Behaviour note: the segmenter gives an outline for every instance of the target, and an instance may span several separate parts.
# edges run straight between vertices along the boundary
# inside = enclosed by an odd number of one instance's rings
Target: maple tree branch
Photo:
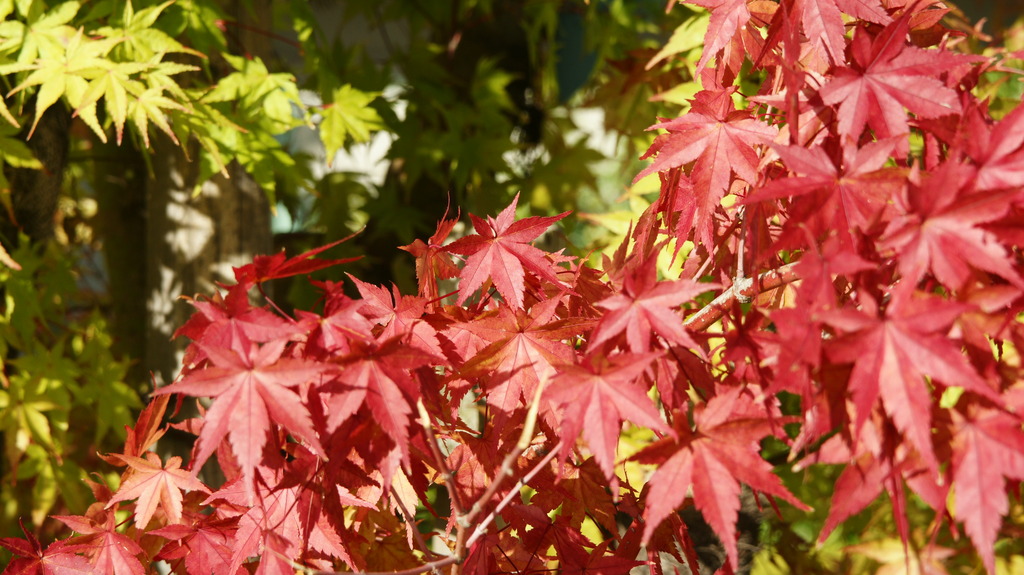
[[[744,206],[740,206],[737,212],[737,217],[740,224],[740,232],[737,252],[736,275],[734,285],[746,279],[745,274],[745,263],[744,258],[746,231],[745,211]]]
[[[796,262],[762,273],[755,278],[745,278],[739,279],[710,303],[696,312],[684,321],[684,326],[693,331],[703,331],[718,321],[735,300],[750,299],[765,291],[774,289],[800,279],[795,270]]]
[[[476,518],[483,510],[483,506],[492,499],[500,487],[505,476],[512,476],[512,468],[520,455],[531,445],[536,425],[537,413],[539,408],[541,393],[549,378],[544,377],[539,383],[529,409],[519,438],[513,450],[506,455],[494,479],[485,492],[473,505],[467,514],[459,518],[465,528],[470,526]]]
[[[506,476],[512,477],[512,467],[520,456],[532,443],[542,393],[549,379],[546,375],[539,382],[525,419],[520,436],[514,447],[503,460],[492,482],[482,496],[475,501],[471,509],[465,514],[456,516],[457,537],[453,556],[464,558],[466,551],[486,530],[498,512],[503,509],[518,491],[511,489],[489,514],[485,520],[475,526],[472,535],[467,536],[468,531],[487,503],[494,497]],[[534,476],[539,467],[520,480],[520,485]],[[460,571],[458,563],[452,570],[451,575],[459,575]],[[548,455],[553,456],[561,446],[561,441],[558,447]]]
[[[444,476],[445,482],[445,486],[448,492],[454,514],[458,517],[464,516],[465,509],[461,502],[461,498],[455,488],[455,478],[454,474],[447,464],[443,455],[440,451],[438,440],[433,431],[433,424],[429,414],[420,398],[417,402],[417,408],[420,418],[421,423],[427,436],[427,443],[440,472]]]
[[[228,27],[232,27],[251,32],[288,45],[298,50],[300,55],[304,55],[305,51],[303,46],[298,42],[269,30],[256,26],[252,26],[234,19],[228,19],[218,19],[214,22],[216,27],[223,32],[227,32]]]

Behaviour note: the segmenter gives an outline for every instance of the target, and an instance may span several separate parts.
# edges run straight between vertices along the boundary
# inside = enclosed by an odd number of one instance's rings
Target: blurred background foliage
[[[662,0],[621,1],[429,2],[400,0],[375,3],[333,3],[322,33],[299,34],[300,47],[281,51],[284,61],[303,65],[299,82],[309,103],[333,93],[333,105],[322,111],[321,132],[360,112],[372,131],[351,130],[322,149],[304,128],[289,134],[291,150],[310,156],[317,171],[314,190],[299,189],[282,198],[276,231],[291,234],[287,239],[311,238],[309,245],[340,238],[366,227],[346,248],[367,257],[357,265],[359,276],[375,282],[396,281],[404,291],[415,291],[411,259],[395,248],[431,234],[444,212],[490,214],[507,205],[516,192],[523,194],[522,211],[542,214],[573,210],[579,213],[604,215],[617,210],[638,157],[651,139],[644,131],[654,117],[678,114],[680,99],[651,99],[691,79],[686,66],[674,59],[647,66],[680,23],[692,19],[694,12],[679,8],[666,14]],[[549,240],[581,250],[613,243],[609,235],[627,224],[624,216],[599,230],[573,219],[565,229],[566,237]],[[692,30],[689,49],[697,48],[703,28]],[[305,14],[312,19],[317,8],[329,3],[312,3]],[[294,16],[300,7],[294,3],[281,8]],[[345,141],[353,144],[335,154]]]

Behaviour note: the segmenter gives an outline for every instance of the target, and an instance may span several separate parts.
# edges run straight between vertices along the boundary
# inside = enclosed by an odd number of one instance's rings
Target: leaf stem
[[[268,296],[263,287],[263,282],[257,283],[257,288],[259,292],[263,297],[278,313],[281,316],[285,319],[295,323],[295,319],[286,313]]]

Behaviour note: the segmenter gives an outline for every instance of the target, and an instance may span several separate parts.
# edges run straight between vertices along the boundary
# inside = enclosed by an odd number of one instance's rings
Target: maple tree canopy
[[[298,569],[413,573],[443,569],[475,575],[516,572],[624,573],[641,564],[658,573],[661,557],[697,565],[693,542],[678,510],[695,507],[718,536],[731,569],[743,564],[737,525],[743,484],[783,515],[809,512],[797,474],[828,468],[836,479],[818,537],[822,542],[884,493],[908,566],[977,556],[987,572],[996,573],[1001,541],[1021,532],[1010,512],[1024,478],[1024,381],[1021,377],[1024,191],[1024,107],[996,118],[977,91],[984,74],[1008,74],[997,57],[971,55],[963,38],[940,23],[947,10],[938,2],[891,0],[692,0],[710,11],[704,50],[693,71],[701,87],[680,117],[656,122],[650,164],[636,178],[657,178],[661,191],[598,270],[576,256],[539,249],[532,242],[569,214],[516,218],[518,196],[496,216],[469,216],[473,231],[452,240],[457,219],[441,219],[432,237],[402,247],[416,260],[418,294],[350,279],[356,299],[338,282],[315,282],[322,296],[315,307],[289,314],[254,296],[262,283],[348,262],[314,258],[331,245],[296,256],[266,255],[236,270],[237,283],[191,300],[196,313],[177,333],[191,342],[179,379],[155,393],[121,451],[104,458],[124,470],[118,486],[92,485],[97,502],[83,515],[58,516],[77,535],[43,546],[33,534],[0,540],[16,557],[5,573],[143,573],[152,561],[165,560],[175,573],[291,573]],[[211,399],[202,416],[172,425],[197,437],[191,460],[161,459],[149,450],[159,437],[171,395]],[[216,463],[228,481],[216,488],[199,481],[200,466]],[[441,547],[426,545],[417,522],[433,526]],[[760,74],[756,92],[745,93],[748,67]]]

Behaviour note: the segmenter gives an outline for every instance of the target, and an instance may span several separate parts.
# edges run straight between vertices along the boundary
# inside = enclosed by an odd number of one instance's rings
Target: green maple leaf
[[[6,103],[3,98],[0,98],[0,117],[2,117],[12,126],[16,128],[20,128],[20,123],[18,122],[10,111]]]
[[[105,57],[118,41],[109,39],[94,40],[84,35],[80,28],[70,39],[62,54],[56,57],[39,59],[36,64],[28,68],[33,70],[24,81],[11,91],[11,95],[33,86],[38,86],[35,116],[30,133],[30,137],[43,113],[63,96],[82,114],[81,110],[89,107],[86,97],[89,92],[89,80],[103,74],[112,65]],[[97,125],[89,124],[98,134],[102,134]]]
[[[227,176],[226,166],[234,154],[233,142],[237,141],[238,134],[246,132],[244,128],[235,123],[214,106],[202,100],[197,95],[191,99],[187,114],[172,109],[171,116],[174,121],[170,124],[179,141],[186,141],[193,136],[205,152],[200,158],[201,163],[200,167],[199,182],[204,181],[217,172]],[[195,93],[189,90],[189,96]]]
[[[294,106],[302,107],[294,75],[283,73],[270,73],[265,64],[258,58],[249,59],[229,54],[223,54],[224,58],[237,70],[224,78],[209,92],[201,98],[208,103],[230,103],[240,116],[250,118],[259,123],[268,122],[267,126],[275,133],[281,133],[300,124],[301,120],[295,117]]]
[[[375,92],[364,92],[356,89],[349,85],[345,85],[333,91],[331,104],[324,107],[323,120],[320,125],[320,135],[326,149],[327,157],[329,162],[344,145],[349,136],[356,142],[368,141],[372,131],[383,126],[382,121],[376,110],[368,105],[380,94]]]
[[[70,1],[61,4],[44,13],[32,9],[43,4],[35,2],[27,15],[26,22],[15,20],[4,21],[0,26],[0,53],[9,54],[18,53],[15,66],[31,66],[39,59],[51,59],[58,58],[63,54],[66,41],[75,34],[75,29],[67,25],[77,14],[81,4],[75,1]],[[0,74],[6,74],[15,70],[1,69]]]
[[[128,106],[128,113],[144,141],[146,147],[150,148],[150,141],[148,131],[148,125],[150,121],[171,138],[175,145],[179,143],[169,123],[165,110],[170,109],[182,111],[188,110],[178,102],[163,95],[164,89],[154,87],[146,90],[139,94]]]
[[[159,55],[150,60],[150,66],[143,75],[146,83],[150,88],[158,88],[168,91],[179,102],[191,103],[194,99],[171,76],[186,72],[199,71],[199,67],[192,65],[167,61],[161,61]]]
[[[130,98],[133,94],[138,94],[144,91],[144,85],[131,76],[145,69],[146,65],[138,63],[117,63],[104,61],[100,63],[99,70],[89,82],[85,90],[76,103],[76,115],[80,116],[97,134],[102,140],[106,141],[96,116],[96,104],[102,97],[108,115],[115,125],[118,145],[122,139],[124,126],[127,118]]]
[[[14,167],[36,169],[41,169],[42,165],[25,143],[24,141],[17,137],[17,126],[0,125],[0,158],[5,163]],[[9,181],[0,170],[0,189],[9,188]],[[6,260],[2,265],[11,265]]]
[[[150,6],[136,12],[131,1],[126,2],[119,22],[120,27],[103,27],[96,30],[96,34],[110,38],[119,39],[118,55],[126,61],[147,61],[167,53],[188,53],[202,57],[201,53],[184,46],[163,31],[156,27],[158,18],[167,7],[173,4],[174,0],[168,0],[158,5]]]
[[[6,163],[14,167],[22,168],[41,169],[42,165],[22,139],[17,138],[17,126],[12,126],[0,125],[0,157]],[[0,173],[0,185],[7,186],[6,181]]]
[[[31,442],[36,443],[51,453],[62,453],[61,437],[67,429],[71,398],[68,391],[78,374],[76,367],[64,355],[63,344],[49,348],[39,345],[29,353],[13,362],[19,371],[9,379],[10,385],[0,398],[0,427],[5,433],[5,454],[8,460],[15,463],[19,461]]]

